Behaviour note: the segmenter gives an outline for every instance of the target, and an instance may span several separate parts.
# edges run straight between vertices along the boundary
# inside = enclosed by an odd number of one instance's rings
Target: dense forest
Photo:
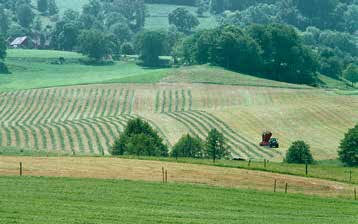
[[[25,36],[29,38],[27,47],[31,48],[60,50],[81,52],[89,57],[88,63],[108,63],[112,60],[120,59],[123,55],[139,55],[140,63],[150,67],[179,65],[202,64],[208,63],[221,66],[231,70],[281,81],[304,84],[320,85],[316,75],[321,74],[337,79],[343,79],[353,82],[357,82],[358,32],[358,0],[352,0],[154,0],[90,0],[81,11],[70,10],[60,13],[55,0],[0,0],[0,70],[7,71],[3,61],[6,55],[6,48],[15,38]],[[147,29],[145,21],[149,15],[146,6],[151,3],[179,5],[177,9],[169,13],[168,19],[170,27],[159,30]],[[215,17],[220,27],[209,29],[197,29],[201,17]],[[196,13],[187,10],[184,6],[196,6]],[[171,56],[172,60],[166,61],[158,57],[163,55]],[[46,24],[42,18],[47,18]]]

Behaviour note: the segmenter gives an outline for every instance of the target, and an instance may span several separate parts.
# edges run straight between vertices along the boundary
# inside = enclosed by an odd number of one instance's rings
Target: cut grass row
[[[192,97],[191,90],[187,90],[181,89],[182,90],[174,89],[165,89],[163,90],[159,90],[156,92],[155,103],[155,112],[167,113],[191,110],[192,108],[193,101]]]
[[[285,195],[281,193],[272,193],[180,184],[170,184],[166,185],[135,181],[56,178],[24,177],[0,177],[1,181],[0,188],[0,195],[5,206],[1,208],[0,223],[24,223],[28,224],[35,223],[100,223],[104,224],[116,222],[125,223],[240,223],[335,223],[355,223],[358,218],[356,211],[358,207],[357,203],[351,201],[338,199],[328,199],[298,195]],[[25,190],[18,186],[27,186]],[[33,203],[23,203],[29,200]]]

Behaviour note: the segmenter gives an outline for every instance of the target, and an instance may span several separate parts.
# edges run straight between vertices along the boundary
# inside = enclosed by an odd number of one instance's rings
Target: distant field
[[[297,195],[285,195],[281,193],[270,193],[200,186],[171,184],[165,185],[153,183],[127,181],[84,179],[17,177],[0,177],[0,197],[6,206],[2,206],[0,213],[0,223],[38,224],[77,223],[91,223],[95,224],[116,223],[223,223],[273,223],[277,224],[296,223],[329,223],[333,224],[350,223],[356,223],[358,204],[352,201],[336,199],[327,199]]]
[[[173,5],[159,4],[147,4],[148,13],[149,15],[146,19],[146,23],[145,27],[149,29],[165,29],[169,27],[168,15],[173,11],[179,7],[188,9],[191,12],[195,15],[196,15],[196,7],[184,6]],[[196,29],[200,30],[201,29],[206,29],[216,27],[218,24],[215,17],[211,15],[208,14],[206,17],[202,18],[198,18],[200,23],[200,24]]]

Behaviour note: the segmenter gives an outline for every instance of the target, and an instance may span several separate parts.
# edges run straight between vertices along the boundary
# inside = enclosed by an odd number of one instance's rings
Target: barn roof
[[[22,44],[26,41],[27,37],[28,36],[24,36],[22,37],[18,37],[13,40],[10,45],[12,46],[15,45],[21,45]]]

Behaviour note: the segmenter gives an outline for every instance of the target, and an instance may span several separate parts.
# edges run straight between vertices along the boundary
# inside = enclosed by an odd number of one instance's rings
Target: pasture
[[[0,223],[17,223],[22,224],[55,223],[112,223],[116,222],[125,223],[236,223],[240,222],[247,223],[304,223],[356,223],[358,204],[353,201],[338,199],[326,199],[317,197],[297,195],[285,195],[281,193],[268,193],[249,190],[241,190],[194,185],[149,183],[140,181],[81,179],[34,177],[0,177],[0,196],[4,205],[0,212]]]

